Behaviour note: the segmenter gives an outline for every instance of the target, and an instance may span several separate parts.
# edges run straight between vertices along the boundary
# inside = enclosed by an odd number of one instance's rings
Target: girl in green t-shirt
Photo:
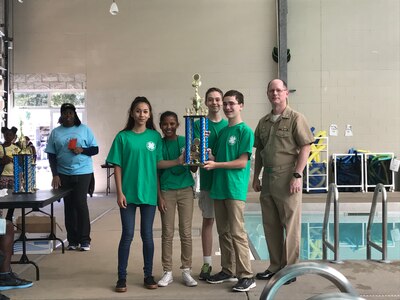
[[[158,287],[152,275],[154,250],[153,233],[153,225],[157,202],[158,179],[157,174],[157,168],[168,168],[182,163],[183,158],[167,161],[162,161],[162,146],[161,135],[155,130],[151,104],[145,97],[136,97],[131,105],[127,123],[124,129],[118,133],[113,142],[106,161],[114,165],[114,170],[117,195],[117,202],[119,206],[122,226],[122,232],[118,250],[118,280],[116,286],[116,292],[123,292],[127,291],[126,281],[128,261],[131,244],[134,234],[136,208],[140,209],[141,223],[140,232],[143,244],[144,272],[144,284],[146,288],[153,289]]]
[[[161,192],[159,194],[159,209],[161,213],[162,227],[162,255],[163,275],[158,284],[160,287],[164,287],[173,281],[172,270],[172,255],[175,220],[175,212],[178,211],[179,225],[179,232],[181,244],[181,260],[182,278],[185,285],[190,287],[198,285],[190,274],[192,263],[192,224],[194,196],[193,191],[194,181],[191,172],[197,172],[197,167],[180,166],[178,166],[159,171],[160,185]],[[164,159],[169,160],[177,159],[183,151],[185,146],[185,137],[176,135],[176,131],[179,126],[178,118],[175,112],[167,111],[160,115],[160,127],[164,135],[162,140],[163,146],[163,155]]]

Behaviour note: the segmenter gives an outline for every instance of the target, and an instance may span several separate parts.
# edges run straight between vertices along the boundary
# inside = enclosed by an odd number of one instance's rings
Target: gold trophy
[[[192,98],[192,108],[186,108],[185,125],[185,159],[184,164],[189,165],[202,166],[208,159],[208,154],[207,150],[208,146],[208,137],[206,133],[208,130],[208,121],[207,116],[208,112],[208,108],[202,105],[202,99],[199,94],[199,87],[201,86],[200,75],[195,73],[193,76],[192,86],[195,90],[195,94]]]

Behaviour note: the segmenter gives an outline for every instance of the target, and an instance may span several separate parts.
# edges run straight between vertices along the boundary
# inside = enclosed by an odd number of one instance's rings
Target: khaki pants
[[[178,223],[181,246],[181,261],[182,265],[181,268],[191,268],[192,264],[192,222],[194,201],[193,196],[193,191],[192,187],[182,189],[163,191],[161,192],[166,202],[167,211],[161,214],[162,226],[162,263],[164,271],[172,271],[172,257],[173,241],[175,225],[175,212],[178,211],[178,215],[179,225]]]
[[[260,200],[264,230],[270,257],[270,265],[268,270],[272,272],[276,272],[287,265],[296,264],[299,259],[301,232],[301,212],[302,192],[290,195],[289,190],[289,184],[294,172],[292,166],[289,169],[281,170],[271,173],[263,172],[262,189]]]
[[[237,278],[253,278],[253,273],[251,267],[247,233],[244,228],[244,215],[245,201],[227,199],[225,200],[214,200],[215,214],[216,225],[219,237],[219,241],[221,252],[221,261],[222,271],[230,275],[234,275],[236,273]],[[236,272],[234,272],[234,263],[236,266]]]

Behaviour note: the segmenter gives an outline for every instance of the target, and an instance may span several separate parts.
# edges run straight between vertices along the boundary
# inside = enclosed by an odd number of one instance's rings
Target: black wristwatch
[[[295,178],[302,178],[302,175],[300,173],[294,172],[293,175]]]

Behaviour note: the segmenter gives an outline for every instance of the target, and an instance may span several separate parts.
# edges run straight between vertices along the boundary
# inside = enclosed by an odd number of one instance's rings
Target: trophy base
[[[36,189],[35,191],[23,192],[11,192],[14,194],[32,194],[36,192]]]

